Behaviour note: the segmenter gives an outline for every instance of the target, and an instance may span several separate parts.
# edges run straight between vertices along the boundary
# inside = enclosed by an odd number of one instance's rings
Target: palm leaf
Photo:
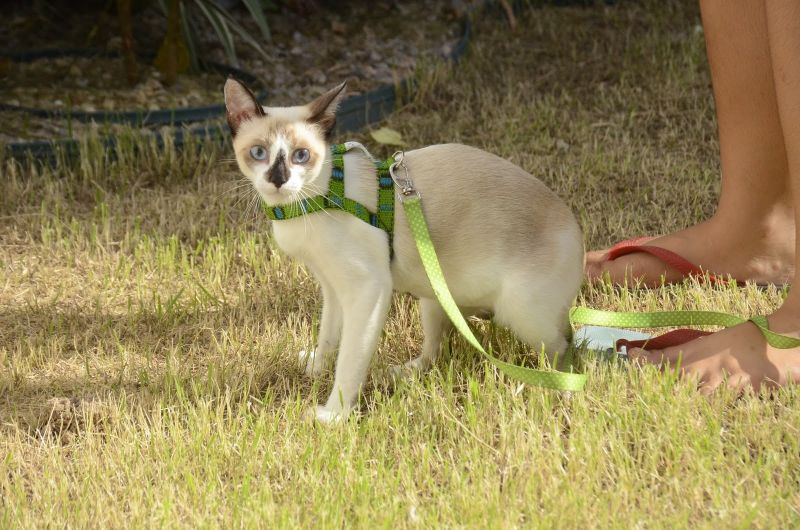
[[[246,7],[259,28],[263,37],[266,41],[272,43],[271,33],[263,8],[263,2],[260,0],[242,0],[242,2]]]
[[[244,28],[228,13],[214,2],[207,0],[193,0],[198,3],[203,2],[215,12],[221,19],[225,21],[230,28],[238,34],[238,36],[248,44],[265,59],[269,60],[270,58],[259,41],[252,37],[248,31]]]
[[[234,40],[231,32],[225,17],[219,14],[225,12],[219,9],[213,1],[203,0],[194,0],[193,2],[209,21],[223,46],[229,63],[234,66],[238,66],[238,59],[236,55]]]
[[[195,26],[184,1],[182,2],[180,8],[181,21],[186,44],[190,55],[192,69],[196,71],[199,67],[196,39],[196,34],[197,34]]]

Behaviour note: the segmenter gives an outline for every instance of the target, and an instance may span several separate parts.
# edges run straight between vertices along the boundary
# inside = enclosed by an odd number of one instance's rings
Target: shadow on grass
[[[96,423],[116,409],[133,405],[145,409],[155,406],[170,406],[178,403],[224,399],[242,405],[268,397],[272,404],[312,395],[312,382],[303,376],[294,354],[288,355],[287,350],[296,351],[295,338],[284,329],[280,334],[259,326],[252,317],[241,318],[250,308],[223,306],[208,310],[173,310],[160,314],[153,311],[137,310],[117,315],[80,308],[51,305],[0,311],[0,429],[15,428],[37,431],[57,425],[59,433],[66,426],[85,423],[89,417]],[[268,307],[259,307],[257,313],[261,322],[280,322],[284,319],[302,321],[306,316],[299,311],[293,314]]]

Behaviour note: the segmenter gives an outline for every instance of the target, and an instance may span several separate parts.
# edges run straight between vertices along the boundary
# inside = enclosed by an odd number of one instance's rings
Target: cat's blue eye
[[[266,148],[257,144],[256,146],[251,147],[250,152],[251,157],[255,160],[262,161],[267,159],[268,152]]]
[[[310,154],[308,149],[302,148],[303,149],[298,149],[293,152],[292,157],[292,162],[296,164],[303,164],[307,162],[310,158]]]

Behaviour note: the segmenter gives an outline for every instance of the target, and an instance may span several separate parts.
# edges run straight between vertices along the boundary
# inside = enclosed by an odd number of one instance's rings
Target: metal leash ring
[[[395,161],[390,165],[389,170],[391,178],[399,188],[398,199],[402,202],[406,199],[413,196],[421,199],[421,194],[415,188],[412,180],[411,180],[408,168],[404,160],[404,151],[397,151],[391,156]],[[397,173],[397,168],[401,168],[405,175],[401,178]]]

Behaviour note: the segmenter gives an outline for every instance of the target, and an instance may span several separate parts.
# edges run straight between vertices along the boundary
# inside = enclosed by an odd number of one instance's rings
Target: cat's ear
[[[336,111],[339,103],[343,96],[347,81],[344,82],[323,94],[307,105],[309,112],[309,117],[306,121],[319,125],[325,134],[326,139],[330,138],[336,122]]]
[[[254,94],[241,82],[230,76],[224,86],[224,96],[226,108],[226,116],[232,135],[235,136],[241,124],[245,121],[258,117],[264,117],[265,113],[262,106],[258,103]]]

